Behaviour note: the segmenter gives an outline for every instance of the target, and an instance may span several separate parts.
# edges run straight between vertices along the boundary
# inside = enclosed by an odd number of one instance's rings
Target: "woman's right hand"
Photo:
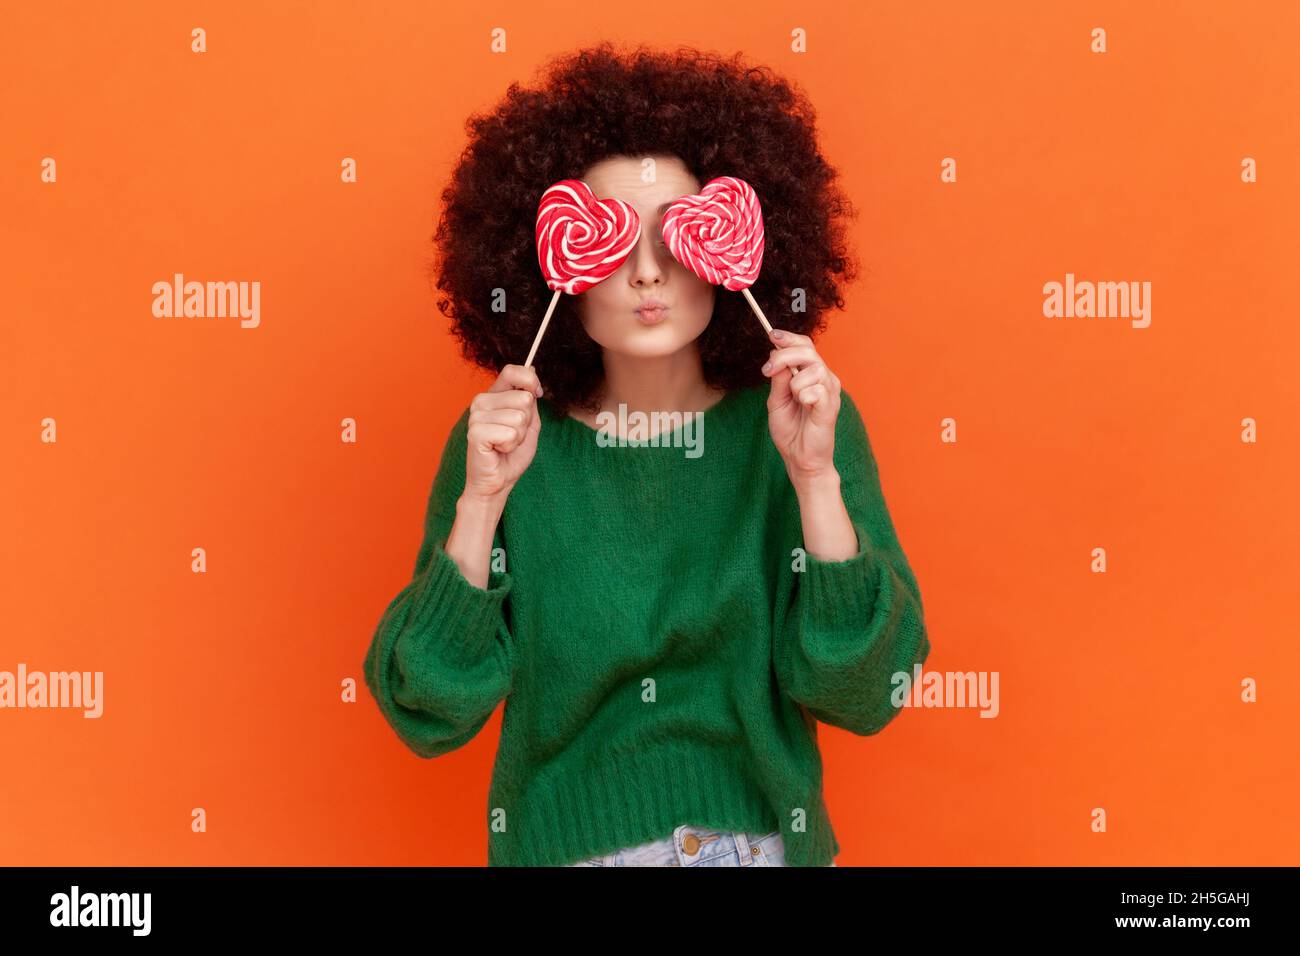
[[[499,502],[505,498],[534,458],[541,422],[535,401],[543,391],[534,368],[511,364],[505,366],[489,390],[476,395],[471,402],[467,432],[467,457],[464,495]]]

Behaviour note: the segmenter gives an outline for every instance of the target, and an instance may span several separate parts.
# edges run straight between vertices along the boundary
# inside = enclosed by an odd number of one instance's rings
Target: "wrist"
[[[485,495],[467,491],[463,492],[457,502],[456,507],[457,514],[472,518],[488,518],[495,524],[503,512],[509,489],[496,494]]]
[[[796,493],[800,498],[824,495],[838,497],[840,493],[841,478],[837,470],[832,466],[824,468],[804,470],[788,467],[787,472]]]

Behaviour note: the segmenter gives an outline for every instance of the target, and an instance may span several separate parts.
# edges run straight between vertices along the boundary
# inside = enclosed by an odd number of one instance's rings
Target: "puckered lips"
[[[635,310],[635,314],[640,322],[644,325],[657,325],[666,319],[670,307],[662,300],[652,297],[646,297]]]

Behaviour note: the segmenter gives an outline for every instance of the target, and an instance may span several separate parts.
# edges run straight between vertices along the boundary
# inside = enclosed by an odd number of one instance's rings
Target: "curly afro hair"
[[[774,326],[809,335],[824,327],[826,310],[845,307],[840,286],[857,272],[847,250],[844,223],[854,212],[817,144],[814,109],[801,92],[767,68],[689,48],[660,53],[641,47],[623,54],[607,42],[554,59],[543,71],[540,86],[525,90],[514,82],[494,109],[466,120],[469,141],[442,196],[444,208],[433,239],[440,254],[430,267],[439,291],[438,309],[450,318],[466,359],[494,372],[525,359],[552,294],[540,273],[535,246],[535,216],[542,191],[559,179],[580,178],[591,165],[610,156],[676,155],[701,183],[725,174],[750,182],[762,202],[766,235],[763,268],[751,291]],[[563,294],[533,363],[551,401],[563,411],[574,405],[594,410],[604,374],[600,346],[585,333],[572,297]],[[742,295],[719,288],[713,316],[698,340],[706,383],[729,390],[766,381],[760,370],[772,345]],[[506,312],[492,311],[497,289],[505,292]],[[801,311],[792,311],[796,289],[803,290]]]

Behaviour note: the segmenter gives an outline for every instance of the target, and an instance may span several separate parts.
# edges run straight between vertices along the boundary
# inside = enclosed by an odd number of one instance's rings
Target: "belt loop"
[[[734,831],[732,832],[739,858],[739,862],[741,866],[749,866],[754,864],[753,855],[749,842],[746,835],[743,831]]]

